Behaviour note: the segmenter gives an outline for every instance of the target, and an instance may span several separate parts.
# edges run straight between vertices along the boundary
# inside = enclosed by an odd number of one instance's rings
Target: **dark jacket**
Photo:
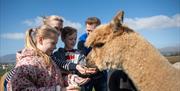
[[[92,48],[88,48],[84,46],[84,44],[86,40],[88,35],[86,34],[88,33],[84,33],[84,34],[80,36],[77,47],[80,51],[81,50],[82,53],[86,56],[87,56],[89,52],[90,52]]]

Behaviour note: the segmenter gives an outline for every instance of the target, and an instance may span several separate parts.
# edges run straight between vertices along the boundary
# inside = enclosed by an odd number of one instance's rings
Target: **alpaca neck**
[[[172,76],[178,77],[179,76],[180,78],[180,71],[177,75],[177,72],[173,71],[174,69],[168,61],[168,60],[163,57],[152,45],[142,38],[141,37],[137,37],[136,41],[137,41],[133,47],[129,47],[128,45],[128,51],[123,54],[122,54],[124,58],[123,57],[124,63],[123,61],[122,66],[125,71],[133,81],[136,85],[136,86],[139,90],[146,89],[156,90],[162,90],[159,88],[163,88],[164,85],[164,87],[169,83],[166,83],[170,80],[172,80]],[[157,84],[161,84],[162,85],[157,85]],[[132,43],[131,41],[130,43]]]

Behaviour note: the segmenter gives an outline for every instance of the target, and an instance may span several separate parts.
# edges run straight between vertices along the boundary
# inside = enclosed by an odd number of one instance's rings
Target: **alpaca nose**
[[[89,62],[89,58],[87,56],[86,59],[85,59],[87,63]]]
[[[86,66],[90,67],[92,65],[90,61],[89,57],[86,57],[85,61],[86,59]]]

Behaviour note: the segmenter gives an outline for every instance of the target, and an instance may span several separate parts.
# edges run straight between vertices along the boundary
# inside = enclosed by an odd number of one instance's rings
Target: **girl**
[[[35,30],[31,29],[26,32],[26,39],[25,48],[17,53],[17,62],[15,66],[15,73],[12,78],[11,80],[12,86],[12,90],[15,91],[29,90],[30,91],[67,91],[65,90],[69,91],[74,90],[72,91],[77,91],[80,89],[77,87],[75,87],[70,84],[66,89],[64,86],[63,81],[62,79],[60,70],[58,69],[56,65],[52,60],[50,56],[53,51],[58,40],[58,34],[56,29],[46,25],[43,25]]]

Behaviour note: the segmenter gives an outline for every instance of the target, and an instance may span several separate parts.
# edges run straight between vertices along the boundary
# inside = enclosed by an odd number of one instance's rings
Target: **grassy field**
[[[180,62],[180,56],[168,56],[170,57],[166,57],[172,64],[178,62]]]

